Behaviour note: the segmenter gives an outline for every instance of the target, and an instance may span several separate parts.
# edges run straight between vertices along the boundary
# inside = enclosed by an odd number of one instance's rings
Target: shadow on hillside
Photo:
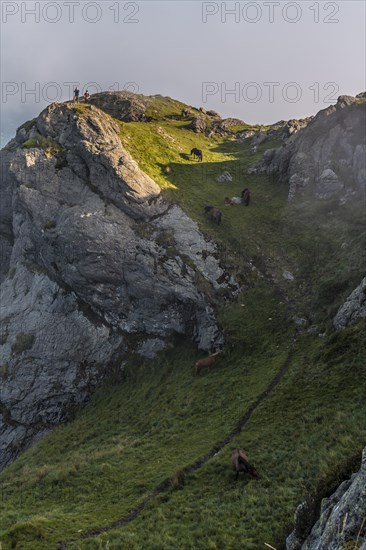
[[[197,197],[197,195],[204,197],[207,193],[208,196],[214,196],[222,191],[227,187],[233,189],[244,179],[244,172],[235,161],[227,161],[229,162],[209,163],[199,163],[191,162],[186,164],[174,163],[170,163],[166,166],[162,167],[163,172],[169,181],[177,187],[178,193],[185,195],[191,190],[192,194]],[[217,177],[228,170],[234,179],[228,184],[221,184],[217,181]]]
[[[225,233],[233,231],[233,217],[247,217],[248,209],[243,205],[225,206],[225,198],[239,197],[245,187],[252,189],[252,201],[253,215],[256,208],[257,198],[255,190],[256,184],[256,176],[247,176],[247,165],[237,160],[230,160],[217,162],[189,162],[160,164],[160,169],[164,177],[175,187],[167,189],[165,193],[168,200],[181,205],[190,217],[198,223],[202,232],[218,237],[224,237]],[[215,224],[204,211],[206,206],[213,206],[221,210],[222,216],[220,225]],[[230,172],[233,181],[225,183],[219,183],[216,178],[225,172]]]
[[[212,152],[216,152],[222,154],[228,154],[232,155],[236,159],[240,158],[240,156],[244,154],[248,156],[248,160],[254,157],[247,151],[245,146],[241,151],[236,140],[227,140],[229,141],[224,141],[218,144],[217,144],[215,148],[211,149]]]
[[[177,188],[178,192],[184,193],[194,186],[194,195],[200,189],[207,191],[209,200],[216,195],[223,199],[227,196],[234,196],[241,192],[246,187],[255,187],[256,181],[261,180],[265,177],[267,181],[276,182],[278,178],[265,176],[248,175],[248,169],[262,159],[263,154],[266,149],[266,143],[259,147],[256,155],[251,153],[247,144],[241,146],[234,140],[218,143],[207,151],[203,151],[203,162],[193,159],[188,151],[179,153],[180,158],[186,162],[180,163],[173,162],[159,165],[164,176]],[[216,179],[225,172],[229,172],[232,177],[232,181],[221,183]],[[232,157],[227,160],[212,161],[212,157],[216,154]],[[207,202],[202,197],[203,203]]]
[[[165,164],[160,163],[159,168],[166,179],[177,188],[177,194],[187,195],[190,192],[196,196],[201,195],[202,199],[219,196],[225,197],[227,194],[231,195],[237,193],[251,184],[254,186],[257,176],[247,174],[248,167],[248,163],[237,160],[231,160],[215,162],[198,162],[190,160],[191,159],[181,152],[180,157],[189,162],[179,163],[172,162]],[[225,172],[229,172],[232,178],[232,181],[221,183],[216,179]]]

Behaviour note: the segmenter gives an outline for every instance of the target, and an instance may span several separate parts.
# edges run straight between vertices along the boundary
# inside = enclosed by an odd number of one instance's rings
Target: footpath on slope
[[[280,382],[290,367],[294,351],[295,339],[282,366],[273,379],[267,387],[248,408],[232,431],[221,441],[217,443],[211,448],[209,452],[199,458],[194,462],[182,469],[183,474],[186,475],[195,472],[201,468],[220,451],[225,447],[239,434],[250,419],[254,412],[261,404],[273,391]],[[82,540],[93,538],[123,526],[137,519],[149,502],[162,493],[168,492],[171,488],[171,477],[165,479],[139,504],[135,507],[131,509],[127,515],[114,521],[114,522],[106,526],[88,530],[81,534],[80,538],[76,539],[70,539],[58,542],[58,550],[66,550],[69,544]]]

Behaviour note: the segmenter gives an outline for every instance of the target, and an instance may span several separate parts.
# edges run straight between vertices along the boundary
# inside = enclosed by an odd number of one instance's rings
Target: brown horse
[[[204,358],[200,360],[195,363],[196,371],[195,370],[196,375],[204,369],[206,368],[210,369],[210,368],[216,360],[219,355],[220,355],[221,351],[217,351],[209,356]]]
[[[217,208],[212,206],[206,206],[204,209],[205,213],[209,215],[209,217],[211,220],[212,221],[218,225],[220,225],[222,216],[222,212]]]
[[[232,452],[231,460],[233,468],[236,472],[236,480],[237,480],[240,472],[249,473],[253,477],[259,479],[260,476],[255,468],[249,463],[248,458],[244,450],[240,448],[235,448]]]
[[[251,198],[250,192],[248,188],[246,188],[242,191],[241,195],[242,199],[242,203],[246,206],[248,206],[250,202],[250,198]]]

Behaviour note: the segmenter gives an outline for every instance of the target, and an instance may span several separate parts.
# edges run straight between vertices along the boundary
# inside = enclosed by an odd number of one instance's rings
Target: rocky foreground
[[[356,541],[361,545],[353,547],[365,550],[366,546],[366,531],[365,527],[366,509],[366,448],[363,453],[361,466],[360,470],[349,479],[343,482],[333,494],[328,498],[323,499],[319,517],[314,525],[314,503],[302,503],[297,510],[295,516],[295,529],[287,539],[286,544],[286,550],[339,550],[346,547],[346,541]]]

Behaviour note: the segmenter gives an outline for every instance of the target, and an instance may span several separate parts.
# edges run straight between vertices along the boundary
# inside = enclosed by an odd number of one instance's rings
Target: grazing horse
[[[218,225],[220,225],[222,216],[222,212],[217,208],[212,206],[206,206],[204,209],[205,213],[209,215],[209,217],[211,220],[212,221]]]
[[[203,156],[202,151],[196,148],[193,148],[190,153],[191,157],[192,155],[197,158],[198,158],[198,160],[202,162],[203,158]]]
[[[250,192],[248,188],[246,188],[242,191],[241,195],[242,199],[242,203],[246,206],[248,206],[250,202],[250,198],[251,198]]]
[[[254,467],[249,463],[248,458],[244,450],[240,448],[235,448],[232,452],[231,460],[233,468],[236,472],[236,476],[235,480],[237,480],[240,472],[249,473],[253,477],[259,479],[260,476]]]
[[[204,358],[200,360],[195,363],[196,371],[195,370],[196,376],[200,372],[205,368],[211,369],[210,368],[213,364],[218,356],[221,352],[222,351],[217,351],[209,356]]]

